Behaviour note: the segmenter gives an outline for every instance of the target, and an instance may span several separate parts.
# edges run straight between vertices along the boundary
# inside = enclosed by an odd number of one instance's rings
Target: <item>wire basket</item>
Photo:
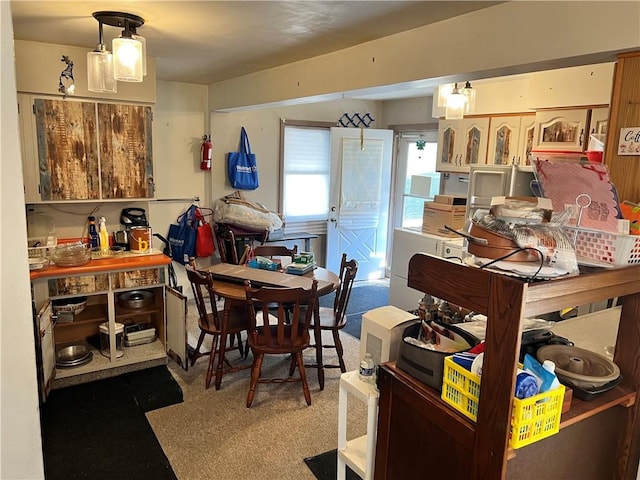
[[[555,434],[559,431],[561,413],[564,397],[565,387],[561,385],[557,388],[525,399],[514,398],[513,403],[509,444],[512,448],[516,449],[530,444]],[[478,402],[480,391],[480,381],[481,377],[460,366],[453,361],[451,357],[446,357],[444,362],[443,385],[441,396],[444,401],[472,420],[477,421]]]
[[[598,266],[623,266],[635,264],[640,264],[640,235],[629,235],[571,226],[566,226],[565,229],[570,239],[573,241],[578,262],[584,264],[590,264]]]

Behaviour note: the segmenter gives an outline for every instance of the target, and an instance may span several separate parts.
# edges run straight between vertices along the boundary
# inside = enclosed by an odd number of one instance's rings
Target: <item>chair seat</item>
[[[337,323],[336,323],[334,310],[332,308],[324,307],[319,307],[320,325],[321,329],[331,329],[335,328],[340,329],[344,327],[346,323],[346,316],[343,316],[341,320]],[[315,315],[312,318],[310,327],[314,327],[316,325],[315,320],[316,322]]]
[[[229,311],[227,333],[233,334],[239,331],[247,330],[248,327],[247,308],[238,306],[236,307],[232,307]],[[209,312],[207,315],[206,322],[200,316],[199,321],[199,328],[208,334],[219,334],[220,330],[215,325],[213,313]],[[220,310],[216,313],[220,316],[224,313]]]

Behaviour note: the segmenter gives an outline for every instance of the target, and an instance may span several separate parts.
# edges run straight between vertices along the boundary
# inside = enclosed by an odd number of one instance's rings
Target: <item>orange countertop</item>
[[[41,278],[58,277],[97,273],[118,270],[123,270],[141,268],[147,268],[167,265],[171,263],[171,259],[160,252],[148,254],[132,254],[126,251],[122,256],[93,259],[84,265],[75,267],[58,267],[52,263],[47,269],[36,270],[30,271],[30,280]]]

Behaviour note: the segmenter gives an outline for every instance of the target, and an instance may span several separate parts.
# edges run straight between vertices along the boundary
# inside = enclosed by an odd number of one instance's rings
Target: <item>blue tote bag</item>
[[[189,257],[195,257],[196,237],[196,212],[197,208],[194,204],[187,211],[178,217],[176,224],[170,224],[168,235],[168,240],[171,251],[171,256],[174,261],[186,265],[189,261]]]
[[[240,147],[238,152],[228,152],[228,174],[229,180],[233,188],[241,190],[253,190],[259,187],[258,177],[258,173],[255,154],[251,153],[250,145],[246,131],[242,126],[240,140]]]

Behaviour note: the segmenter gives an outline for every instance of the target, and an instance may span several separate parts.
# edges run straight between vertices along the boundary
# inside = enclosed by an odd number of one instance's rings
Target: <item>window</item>
[[[308,226],[315,224],[317,228],[325,229],[328,217],[329,199],[331,155],[330,142],[330,129],[328,125],[305,122],[282,122],[281,180],[282,190],[280,202],[288,230],[293,224],[308,230],[317,230]]]

